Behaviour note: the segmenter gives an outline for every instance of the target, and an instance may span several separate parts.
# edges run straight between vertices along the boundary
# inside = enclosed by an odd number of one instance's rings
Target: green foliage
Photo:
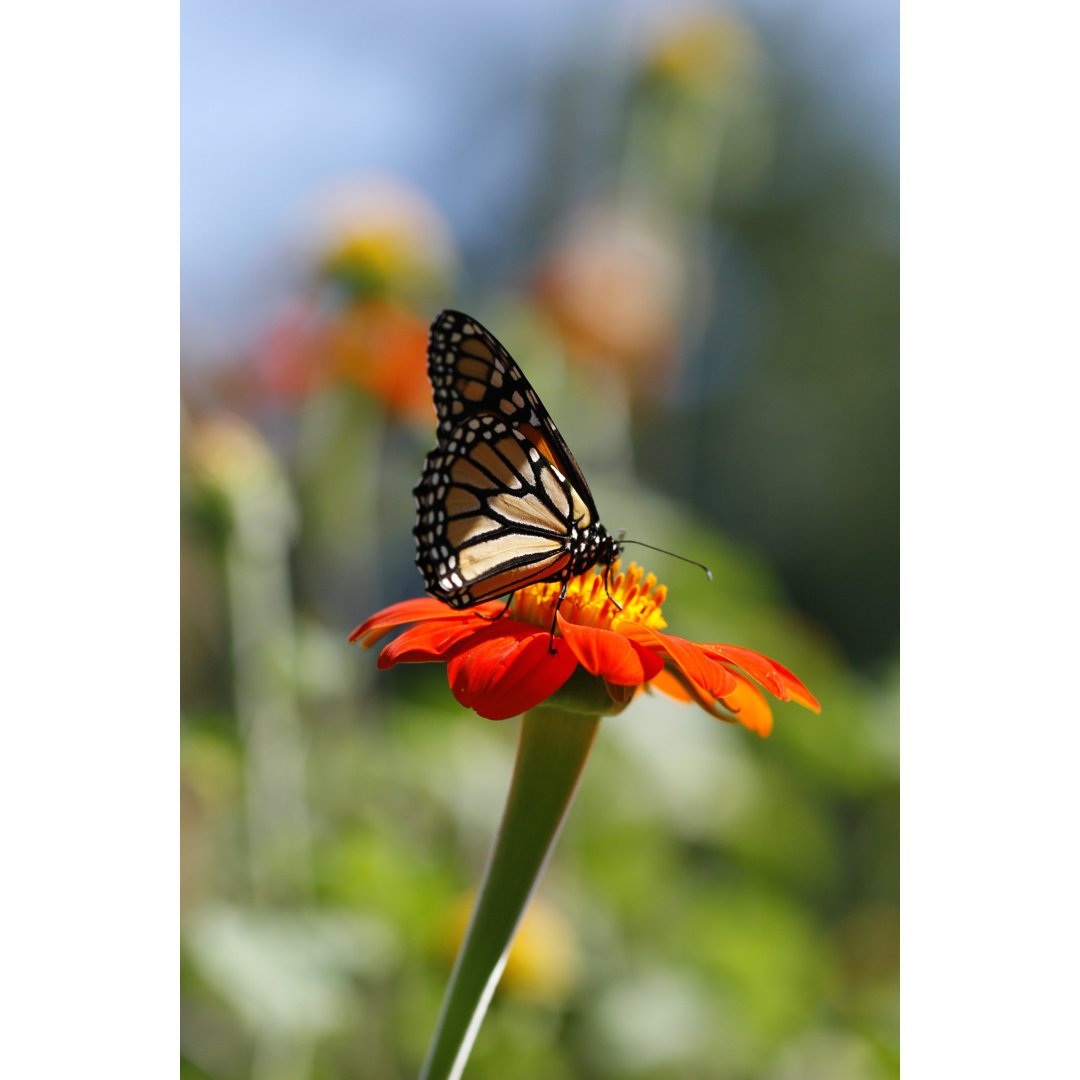
[[[873,683],[847,669],[825,639],[790,614],[764,565],[686,520],[675,505],[662,503],[668,523],[658,541],[711,561],[717,581],[708,587],[692,568],[673,567],[665,612],[672,630],[693,638],[738,641],[780,657],[804,678],[824,704],[820,717],[780,704],[774,734],[765,742],[658,695],[639,696],[623,714],[604,720],[582,789],[540,894],[569,929],[578,964],[577,978],[552,1002],[510,983],[498,992],[467,1069],[468,1077],[732,1077],[814,1075],[875,1079],[895,1075],[897,947],[897,775],[895,682]],[[304,760],[305,872],[263,901],[252,887],[252,784],[265,783],[251,767],[249,738],[235,712],[190,712],[183,719],[185,917],[184,926],[184,1076],[308,1075],[328,1078],[410,1076],[419,1068],[455,951],[452,918],[479,879],[508,784],[517,721],[487,722],[453,704],[440,669],[404,668],[390,687],[371,674],[375,658],[344,645],[347,629],[301,622],[294,628],[302,661],[292,667]]]

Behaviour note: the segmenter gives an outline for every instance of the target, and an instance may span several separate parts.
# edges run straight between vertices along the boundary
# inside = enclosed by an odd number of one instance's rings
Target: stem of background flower
[[[295,633],[288,558],[297,520],[293,498],[283,472],[276,468],[270,475],[231,490],[233,530],[226,552],[226,571],[234,655],[234,681],[237,719],[244,737],[244,782],[249,863],[254,898],[258,906],[282,901],[309,902],[312,890],[310,825],[307,796],[306,750],[296,694]],[[310,1075],[315,1047],[311,1036],[293,1031],[283,1032],[265,1023],[256,1025],[250,1074],[253,1080],[274,1080]]]
[[[386,475],[398,462],[384,458],[383,445],[386,433],[385,411],[351,387],[335,386],[307,399],[298,417],[296,461],[297,488],[304,525],[304,542],[298,550],[298,569],[309,593],[328,598],[331,609],[323,615],[331,620],[347,620],[354,604],[379,606],[385,599],[378,585],[388,575],[379,536],[398,533],[384,527],[386,513],[379,500],[380,489],[389,482],[411,487],[415,477],[410,476]]]
[[[568,813],[599,725],[599,718],[541,706],[522,717],[514,771],[502,819],[468,929],[453,970],[436,1027],[421,1074],[421,1080],[455,1080],[460,1076],[504,966],[518,925],[546,865]]]
[[[250,867],[254,897],[259,904],[286,898],[308,899],[311,892],[311,847],[305,771],[306,750],[295,692],[295,639],[289,581],[288,552],[295,525],[295,511],[283,474],[272,481],[235,492],[232,502],[234,527],[226,555],[226,573],[232,629],[235,697],[238,722],[244,738],[245,790]]]

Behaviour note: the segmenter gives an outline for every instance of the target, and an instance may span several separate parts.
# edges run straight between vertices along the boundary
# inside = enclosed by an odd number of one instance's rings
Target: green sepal
[[[617,702],[613,699],[603,678],[590,674],[579,664],[565,684],[545,701],[545,707],[556,708],[572,713],[593,716],[615,715],[623,710],[630,701]]]

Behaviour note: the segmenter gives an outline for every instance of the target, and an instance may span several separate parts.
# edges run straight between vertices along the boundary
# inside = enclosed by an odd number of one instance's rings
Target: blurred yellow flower
[[[303,242],[304,260],[316,280],[328,281],[343,290],[346,302],[388,295],[426,307],[440,301],[450,287],[458,259],[450,230],[443,216],[427,196],[396,177],[368,177],[342,183],[320,194],[307,220]]]
[[[580,952],[576,936],[567,922],[549,905],[535,896],[526,910],[515,936],[499,986],[501,990],[529,1000],[555,1004],[566,1000],[578,982],[581,966]],[[443,944],[446,957],[452,961],[462,943],[475,902],[475,892],[460,897],[448,916]]]
[[[756,33],[748,23],[731,11],[703,12],[664,29],[656,37],[645,59],[645,73],[649,77],[675,85],[691,93],[708,94],[742,80],[752,73],[760,62],[762,53]]]
[[[728,198],[744,198],[765,181],[776,151],[777,117],[770,58],[751,25],[733,12],[721,10],[691,14],[661,12],[661,25],[653,28],[643,44],[638,72],[631,91],[623,171],[629,182],[667,205],[674,212],[706,220]]]
[[[272,451],[254,427],[234,414],[223,413],[192,422],[183,432],[185,457],[192,471],[200,480],[230,497],[238,497],[249,491],[277,485],[281,480],[281,469]]]

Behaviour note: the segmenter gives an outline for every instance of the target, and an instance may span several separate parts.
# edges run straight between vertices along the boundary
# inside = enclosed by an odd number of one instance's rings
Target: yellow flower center
[[[570,580],[559,613],[569,622],[608,630],[627,620],[661,630],[667,625],[661,614],[661,606],[666,596],[666,586],[659,584],[653,574],[644,575],[644,571],[634,563],[630,563],[626,573],[619,573],[619,562],[615,561],[609,575],[609,591],[605,588],[604,571],[595,569]],[[525,587],[514,593],[510,608],[510,615],[517,620],[548,628],[552,625],[562,585],[557,581]]]
[[[408,238],[391,229],[373,230],[367,232],[346,234],[324,257],[323,266],[326,271],[331,273],[360,268],[368,270],[384,279],[391,279],[408,265],[411,255],[408,249]]]

